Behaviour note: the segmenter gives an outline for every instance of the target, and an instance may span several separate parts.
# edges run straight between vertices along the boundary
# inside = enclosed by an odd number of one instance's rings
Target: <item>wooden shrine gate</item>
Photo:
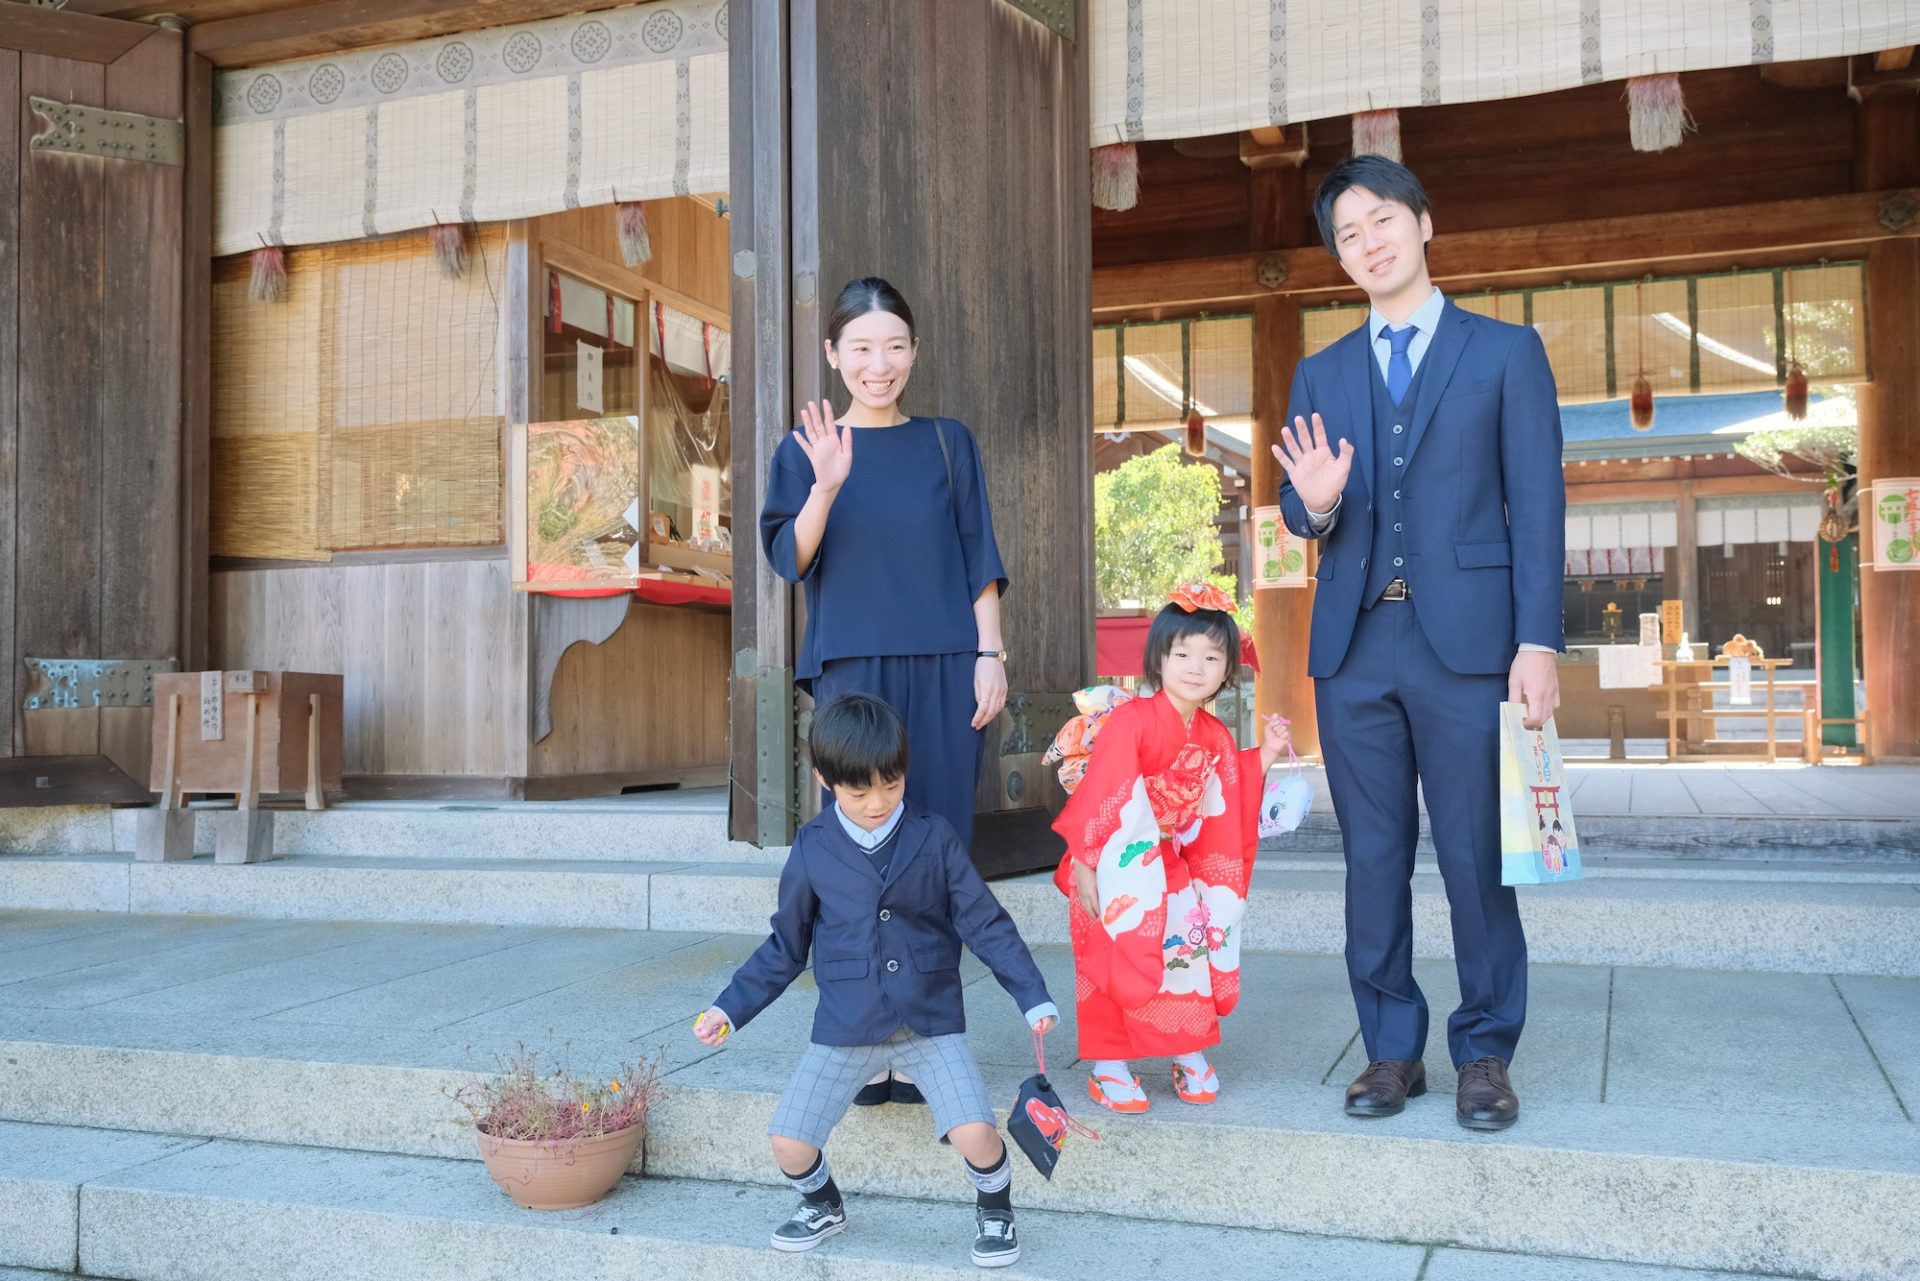
[[[152,671],[197,666],[205,649],[206,270],[187,271],[190,252],[204,260],[211,213],[210,156],[189,116],[211,123],[211,65],[188,55],[180,31],[28,5],[0,4],[0,427],[0,805],[147,800]]]

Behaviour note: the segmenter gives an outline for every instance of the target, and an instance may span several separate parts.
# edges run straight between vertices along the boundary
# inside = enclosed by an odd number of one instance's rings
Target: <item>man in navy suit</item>
[[[1314,210],[1325,244],[1371,301],[1366,324],[1298,365],[1277,456],[1285,476],[1278,497],[1289,529],[1322,542],[1308,653],[1324,756],[1345,850],[1348,971],[1369,1063],[1346,1093],[1346,1112],[1357,1117],[1393,1116],[1424,1090],[1428,1007],[1412,973],[1411,884],[1422,792],[1450,907],[1461,1002],[1448,1021],[1448,1047],[1458,1072],[1457,1117],[1469,1129],[1503,1129],[1518,1119],[1519,1103],[1507,1072],[1526,1017],[1526,949],[1514,890],[1501,884],[1498,772],[1499,703],[1525,702],[1529,726],[1545,723],[1560,701],[1554,654],[1563,649],[1564,487],[1558,398],[1543,344],[1535,331],[1463,311],[1433,287],[1424,253],[1433,225],[1419,179],[1399,163],[1368,154],[1338,164],[1318,189]]]

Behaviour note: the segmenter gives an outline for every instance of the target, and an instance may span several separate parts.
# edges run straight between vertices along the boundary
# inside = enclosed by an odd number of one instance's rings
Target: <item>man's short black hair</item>
[[[905,776],[910,755],[907,728],[899,714],[884,701],[866,694],[852,693],[839,696],[815,710],[807,743],[813,766],[828,787],[869,787],[876,777],[888,783]]]
[[[1175,603],[1163,608],[1153,621],[1146,641],[1143,662],[1143,680],[1156,688],[1160,688],[1162,667],[1176,643],[1191,636],[1204,635],[1219,643],[1225,655],[1223,685],[1237,682],[1240,665],[1240,638],[1237,625],[1230,614],[1217,610],[1201,609],[1190,612]]]
[[[1329,252],[1338,258],[1332,207],[1341,195],[1353,187],[1362,187],[1390,200],[1406,205],[1417,217],[1430,209],[1430,201],[1420,181],[1405,165],[1374,153],[1352,156],[1333,166],[1316,191],[1314,210],[1319,231]]]

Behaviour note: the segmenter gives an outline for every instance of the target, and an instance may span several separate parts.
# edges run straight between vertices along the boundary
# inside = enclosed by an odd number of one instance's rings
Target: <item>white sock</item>
[[[1144,1092],[1135,1085],[1130,1084],[1134,1079],[1126,1061],[1098,1060],[1092,1066],[1092,1073],[1097,1078],[1105,1077],[1111,1080],[1097,1080],[1096,1084],[1112,1099],[1123,1100],[1145,1097]]]
[[[1212,1070],[1203,1052],[1192,1053],[1175,1056],[1173,1061],[1185,1069],[1190,1076],[1205,1079]]]

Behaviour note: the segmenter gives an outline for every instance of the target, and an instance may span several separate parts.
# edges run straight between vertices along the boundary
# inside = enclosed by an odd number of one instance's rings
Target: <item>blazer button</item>
[[[899,964],[897,960],[889,960],[886,966],[887,972],[897,972],[899,968]]]
[[[879,920],[883,922],[890,920],[891,912],[887,909],[882,909],[879,913]]]

